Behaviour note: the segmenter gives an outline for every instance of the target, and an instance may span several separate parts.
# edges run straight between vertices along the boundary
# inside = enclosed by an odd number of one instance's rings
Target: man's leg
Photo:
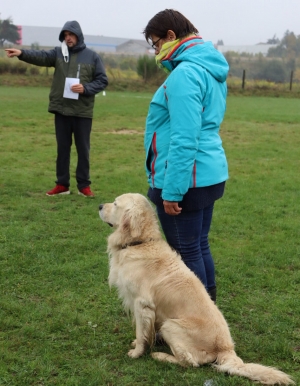
[[[60,114],[55,114],[55,127],[57,146],[56,172],[57,179],[56,184],[65,186],[69,188],[70,182],[70,155],[72,143],[72,126],[71,117],[67,117]]]
[[[89,171],[90,171],[89,155],[90,151],[90,137],[92,125],[92,118],[87,118],[73,117],[74,125],[73,124],[75,144],[77,151],[78,156],[78,160],[77,164],[76,173],[77,186],[79,190],[83,188],[87,187],[91,184]]]

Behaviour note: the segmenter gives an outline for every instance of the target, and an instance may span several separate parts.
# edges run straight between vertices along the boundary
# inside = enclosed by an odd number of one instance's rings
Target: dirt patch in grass
[[[143,134],[143,132],[131,129],[121,128],[123,129],[117,129],[110,131],[105,132],[105,134],[113,134],[126,135],[130,134],[129,135],[139,134],[139,135]]]

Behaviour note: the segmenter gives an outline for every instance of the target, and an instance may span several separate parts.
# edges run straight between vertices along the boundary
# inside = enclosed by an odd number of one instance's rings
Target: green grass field
[[[97,96],[92,134],[91,165],[92,188],[96,195],[96,199],[88,199],[77,195],[75,178],[76,152],[72,150],[71,173],[71,196],[47,197],[44,193],[54,186],[56,149],[52,115],[47,112],[49,88],[0,87],[0,176],[0,386],[55,386],[127,386],[146,385],[189,386],[204,385],[206,380],[212,380],[211,386],[248,386],[254,384],[246,379],[218,373],[209,365],[194,370],[157,362],[147,355],[135,361],[126,355],[135,333],[130,318],[125,315],[115,290],[107,287],[108,262],[105,241],[112,230],[98,218],[98,205],[126,192],[147,193],[147,186],[144,168],[143,129],[151,94],[143,93],[108,92]],[[215,260],[218,288],[218,304],[230,326],[238,355],[246,362],[254,362],[277,367],[291,375],[300,385],[300,304],[299,295],[300,273],[300,116],[299,99],[229,96],[226,116],[221,131],[229,163],[230,176],[224,197],[216,203],[210,241]]]

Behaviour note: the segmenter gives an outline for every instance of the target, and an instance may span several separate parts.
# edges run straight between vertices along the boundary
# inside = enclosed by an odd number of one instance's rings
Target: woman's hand
[[[165,213],[169,214],[170,215],[177,215],[181,213],[182,210],[183,209],[178,206],[178,202],[174,202],[165,200],[163,202]]]

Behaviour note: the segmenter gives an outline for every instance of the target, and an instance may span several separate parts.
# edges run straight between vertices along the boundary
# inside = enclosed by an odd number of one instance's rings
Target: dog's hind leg
[[[152,358],[156,359],[160,361],[172,363],[176,364],[180,364],[180,363],[175,357],[175,356],[165,353],[161,352],[154,352],[152,353],[151,354]]]
[[[194,331],[194,327],[198,325],[196,320],[179,320],[181,319],[173,320],[170,319],[162,325],[160,332],[161,331],[163,337],[169,346],[175,358],[171,360],[161,355],[155,356],[156,359],[163,360],[174,363],[178,363],[183,366],[189,366],[198,367],[200,365],[212,362],[216,359],[216,354],[207,352],[206,349],[205,342],[200,338],[199,340],[199,331]]]
[[[132,345],[135,347],[127,353],[131,358],[137,358],[141,356],[144,352],[147,345],[152,345],[154,339],[155,333],[154,323],[155,321],[155,316],[154,305],[149,301],[145,299],[141,298],[136,298],[134,306],[134,314],[136,326],[136,338]]]
[[[152,358],[161,361],[171,363],[178,364],[184,367],[188,366],[199,367],[200,365],[201,364],[206,363],[210,363],[215,356],[216,355],[212,356],[209,355],[205,352],[198,352],[198,358],[199,362],[196,361],[191,353],[185,352],[183,350],[179,350],[182,352],[177,352],[175,353],[176,357],[170,354],[165,353],[161,352],[155,352],[151,353]],[[177,357],[181,357],[178,360]]]

